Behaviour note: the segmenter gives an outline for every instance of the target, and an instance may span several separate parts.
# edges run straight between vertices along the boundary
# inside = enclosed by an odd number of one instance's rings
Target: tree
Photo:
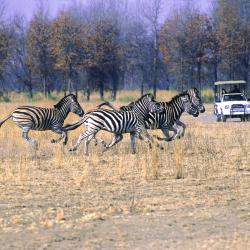
[[[153,93],[155,97],[156,95],[157,81],[157,74],[159,59],[159,31],[159,21],[160,15],[162,8],[162,0],[151,0],[149,1],[143,1],[144,9],[143,7],[144,14],[150,25],[151,33],[152,31],[153,47],[153,58],[152,69],[152,73]]]
[[[239,59],[239,56],[241,52],[241,47],[242,39],[240,33],[240,23],[239,18],[234,0],[218,0],[218,4],[216,10],[216,24],[218,28],[219,40],[220,47],[222,58],[222,64],[223,68],[222,69],[227,75],[229,79],[233,79],[237,78],[237,71]]]
[[[12,42],[11,37],[7,26],[3,25],[0,24],[0,80],[3,86],[4,75],[7,63],[8,62],[10,58],[12,45],[11,40]]]
[[[81,39],[78,40],[81,41],[82,60],[81,63],[84,68],[88,71],[89,79],[94,78],[98,85],[101,99],[105,98],[104,97],[104,84],[109,78],[112,82],[112,95],[115,100],[118,86],[118,77],[119,67],[122,55],[121,50],[119,44],[119,32],[115,23],[111,20],[107,18],[87,25],[82,26]]]
[[[38,75],[43,81],[44,96],[46,96],[50,93],[49,80],[49,76],[51,72],[53,63],[53,59],[50,46],[51,37],[52,37],[50,20],[48,20],[47,13],[41,7],[31,21],[27,36],[28,50],[28,57],[29,65],[33,73]]]
[[[67,79],[67,88],[70,93],[72,92],[74,88],[72,80],[76,74],[76,69],[80,64],[81,52],[79,46],[79,34],[81,30],[80,22],[79,24],[73,15],[69,13],[65,12],[61,12],[57,18],[53,21],[52,28],[52,34],[51,45],[52,53],[55,58],[55,68],[59,70],[64,73],[64,78]],[[65,90],[66,88],[66,82],[65,84]]]
[[[206,14],[202,14],[194,10],[190,12],[183,12],[186,14],[176,12],[173,17],[165,22],[161,30],[160,37],[160,47],[165,64],[169,64],[170,73],[176,75],[175,79],[181,83],[181,89],[184,89],[184,79],[189,80],[189,85],[193,85],[197,82],[201,89],[202,70],[202,66],[207,60],[208,54],[208,39],[211,28],[211,24],[210,20]]]
[[[28,61],[27,44],[27,39],[26,41],[27,34],[25,26],[24,18],[20,16],[15,16],[12,23],[12,29],[13,51],[10,66],[11,74],[12,74],[16,77],[17,81],[18,81],[24,84],[24,86],[28,88],[28,91],[31,98],[33,97],[33,87],[32,74],[30,65]]]

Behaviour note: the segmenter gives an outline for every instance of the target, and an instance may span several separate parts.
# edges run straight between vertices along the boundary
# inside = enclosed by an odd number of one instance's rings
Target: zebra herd
[[[86,131],[80,135],[75,146],[69,151],[76,151],[83,140],[85,141],[84,154],[88,155],[89,142],[94,139],[96,143],[101,143],[104,147],[104,151],[112,147],[122,140],[124,133],[130,133],[132,153],[135,153],[135,138],[146,141],[150,147],[154,140],[152,136],[148,133],[147,129],[161,129],[165,137],[161,138],[157,137],[158,140],[170,141],[175,139],[184,135],[186,125],[179,120],[182,113],[185,112],[195,117],[206,111],[201,100],[199,92],[196,88],[192,88],[176,96],[169,102],[157,102],[152,94],[148,94],[144,95],[136,101],[127,106],[123,106],[118,110],[113,107],[114,106],[107,102],[102,103],[95,109],[85,113],[78,102],[75,95],[70,94],[61,99],[53,108],[43,108],[31,106],[21,106],[14,110],[7,118],[0,122],[0,127],[6,121],[11,118],[18,127],[22,128],[22,137],[37,148],[37,144],[34,139],[30,138],[28,134],[30,130],[50,130],[61,135],[58,139],[50,141],[56,143],[62,140],[65,146],[68,140],[68,131],[73,130],[83,124],[87,127]],[[111,143],[107,143],[103,140],[95,136],[101,130],[112,132],[114,136]],[[82,117],[79,121],[63,126],[64,121],[70,112],[74,113]],[[112,109],[103,109],[104,105],[108,106]],[[170,137],[169,131],[173,131],[174,135]],[[163,148],[158,143],[158,147]]]

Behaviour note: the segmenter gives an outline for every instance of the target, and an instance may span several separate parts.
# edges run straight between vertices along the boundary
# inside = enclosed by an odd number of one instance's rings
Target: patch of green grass
[[[120,102],[129,103],[133,101],[135,101],[135,97],[133,96],[120,96],[118,99]]]

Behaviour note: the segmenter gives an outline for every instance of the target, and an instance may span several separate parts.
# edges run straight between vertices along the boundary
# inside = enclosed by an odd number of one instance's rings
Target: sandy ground
[[[131,156],[128,136],[113,150],[101,155],[101,147],[92,147],[91,155],[87,158],[82,155],[82,150],[74,154],[70,153],[60,145],[53,145],[48,142],[54,135],[49,132],[44,133],[34,132],[33,136],[40,141],[39,151],[32,151],[19,137],[20,132],[11,122],[0,130],[1,143],[0,150],[1,161],[0,175],[0,249],[160,249],[250,249],[250,168],[248,152],[250,144],[250,123],[216,123],[212,114],[212,106],[210,105],[207,112],[196,119],[185,115],[183,119],[188,125],[185,137],[175,142],[164,144],[164,151],[160,151],[156,148],[150,150],[142,143],[138,143],[138,153]],[[70,136],[75,139],[79,133],[79,129]],[[10,110],[10,106],[5,106],[6,110]]]

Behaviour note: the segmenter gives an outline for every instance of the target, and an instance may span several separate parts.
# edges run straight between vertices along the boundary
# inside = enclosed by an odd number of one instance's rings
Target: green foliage
[[[0,99],[1,102],[10,102],[11,101],[9,96],[3,95],[5,96],[1,96]]]
[[[120,96],[118,99],[120,102],[129,103],[133,101],[135,101],[135,97],[134,96],[130,96],[122,95],[124,96]]]

